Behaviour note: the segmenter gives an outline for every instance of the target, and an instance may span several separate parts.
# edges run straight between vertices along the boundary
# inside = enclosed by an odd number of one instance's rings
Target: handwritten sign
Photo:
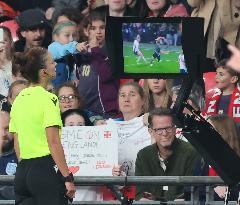
[[[103,126],[76,126],[64,127],[62,130],[62,136],[61,140],[65,154],[66,160],[70,171],[76,176],[112,176],[112,168],[114,164],[117,164],[118,160],[118,139],[116,129],[111,126],[105,125]]]
[[[109,125],[116,126],[117,131],[118,135],[118,163],[122,166],[126,174],[128,171],[128,175],[134,175],[135,169],[135,163],[138,151],[147,146],[151,144],[151,136],[148,131],[148,128],[144,125],[143,121],[143,117],[137,117],[133,119],[128,121],[115,121],[111,119],[107,121],[108,126]]]

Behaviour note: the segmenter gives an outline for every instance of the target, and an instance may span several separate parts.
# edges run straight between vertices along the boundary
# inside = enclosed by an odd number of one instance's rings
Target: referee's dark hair
[[[39,83],[39,70],[43,69],[46,67],[46,63],[48,54],[48,50],[46,48],[38,47],[34,47],[27,50],[21,57],[20,55],[18,60],[17,58],[18,65],[22,67],[20,70],[21,73],[23,77],[29,81],[31,83],[35,83],[35,84]]]

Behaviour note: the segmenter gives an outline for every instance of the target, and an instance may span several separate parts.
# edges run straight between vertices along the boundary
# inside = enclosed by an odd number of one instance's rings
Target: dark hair
[[[80,41],[87,41],[88,39],[89,38],[85,35],[84,30],[85,29],[87,29],[90,24],[91,26],[93,21],[97,21],[99,20],[105,22],[105,17],[101,12],[95,11],[91,11],[89,15],[84,18],[81,23],[80,30]]]
[[[39,71],[44,68],[45,68],[46,64],[47,57],[48,53],[48,50],[44,48],[40,47],[33,47],[24,52],[25,53],[21,56],[14,56],[16,57],[15,61],[17,61],[19,66],[20,66],[20,71],[23,77],[29,81],[31,83],[39,83]]]
[[[139,16],[142,17],[147,17],[149,16],[149,12],[151,12],[146,2],[148,0],[138,0],[138,2],[136,6],[138,9],[139,7]],[[161,9],[160,10],[158,16],[158,17],[162,17],[167,11],[170,5],[171,5],[171,1],[169,0],[164,0],[166,1],[166,5]]]
[[[17,80],[13,82],[10,86],[8,92],[8,97],[12,97],[13,89],[15,86],[20,85],[26,85],[28,87],[29,86],[29,82],[25,80]]]
[[[227,66],[227,63],[228,59],[224,59],[220,60],[221,61],[215,63],[215,67],[218,68],[222,68],[226,70],[227,70],[228,73],[232,76],[236,76],[238,79],[236,83],[238,83],[240,79],[240,73],[232,69],[231,67]]]
[[[101,12],[92,11],[88,16],[84,18],[82,22],[82,26],[83,28],[87,28],[88,26],[92,24],[93,21],[97,21],[99,20],[105,22],[105,16],[100,13]]]
[[[69,116],[75,114],[79,115],[83,117],[85,122],[85,126],[93,126],[93,124],[89,119],[86,112],[84,110],[78,109],[70,109],[68,110],[67,110],[61,114],[61,117],[63,125],[65,126],[65,119]]]
[[[56,91],[55,89],[55,93],[59,98],[59,90],[60,92],[61,88],[66,87],[68,87],[72,89],[74,94],[77,98],[79,101],[80,107],[82,107],[84,103],[84,101],[82,97],[80,95],[76,86],[71,82],[68,82],[64,83],[57,87]]]
[[[67,8],[62,9],[59,13],[55,13],[53,14],[52,25],[55,26],[55,24],[56,24],[59,17],[62,16],[66,16],[69,20],[74,22],[78,25],[80,24],[84,17],[79,10],[80,9],[69,7]]]
[[[20,52],[15,52],[13,56],[12,65],[12,73],[15,77],[16,76],[20,73],[21,75],[21,69],[24,68],[20,65],[22,65],[22,61],[26,60],[25,59],[24,53]]]
[[[159,107],[161,108],[156,108],[149,112],[148,121],[148,126],[150,129],[153,125],[152,121],[154,116],[168,116],[172,118],[173,124],[175,124],[174,115],[172,111],[172,109],[166,108],[165,108]]]

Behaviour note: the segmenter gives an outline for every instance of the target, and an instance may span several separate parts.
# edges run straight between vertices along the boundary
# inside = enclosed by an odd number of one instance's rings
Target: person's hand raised
[[[227,63],[227,67],[228,66],[237,71],[238,72],[240,72],[240,51],[237,47],[230,45],[228,45],[228,49],[232,52],[232,54],[230,58]]]

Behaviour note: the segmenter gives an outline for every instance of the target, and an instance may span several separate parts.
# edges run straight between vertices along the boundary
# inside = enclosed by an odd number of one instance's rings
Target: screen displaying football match
[[[124,73],[154,73],[187,74],[187,69],[185,63],[182,47],[181,36],[182,38],[182,27],[181,23],[123,23],[122,26],[123,51],[124,63]]]

